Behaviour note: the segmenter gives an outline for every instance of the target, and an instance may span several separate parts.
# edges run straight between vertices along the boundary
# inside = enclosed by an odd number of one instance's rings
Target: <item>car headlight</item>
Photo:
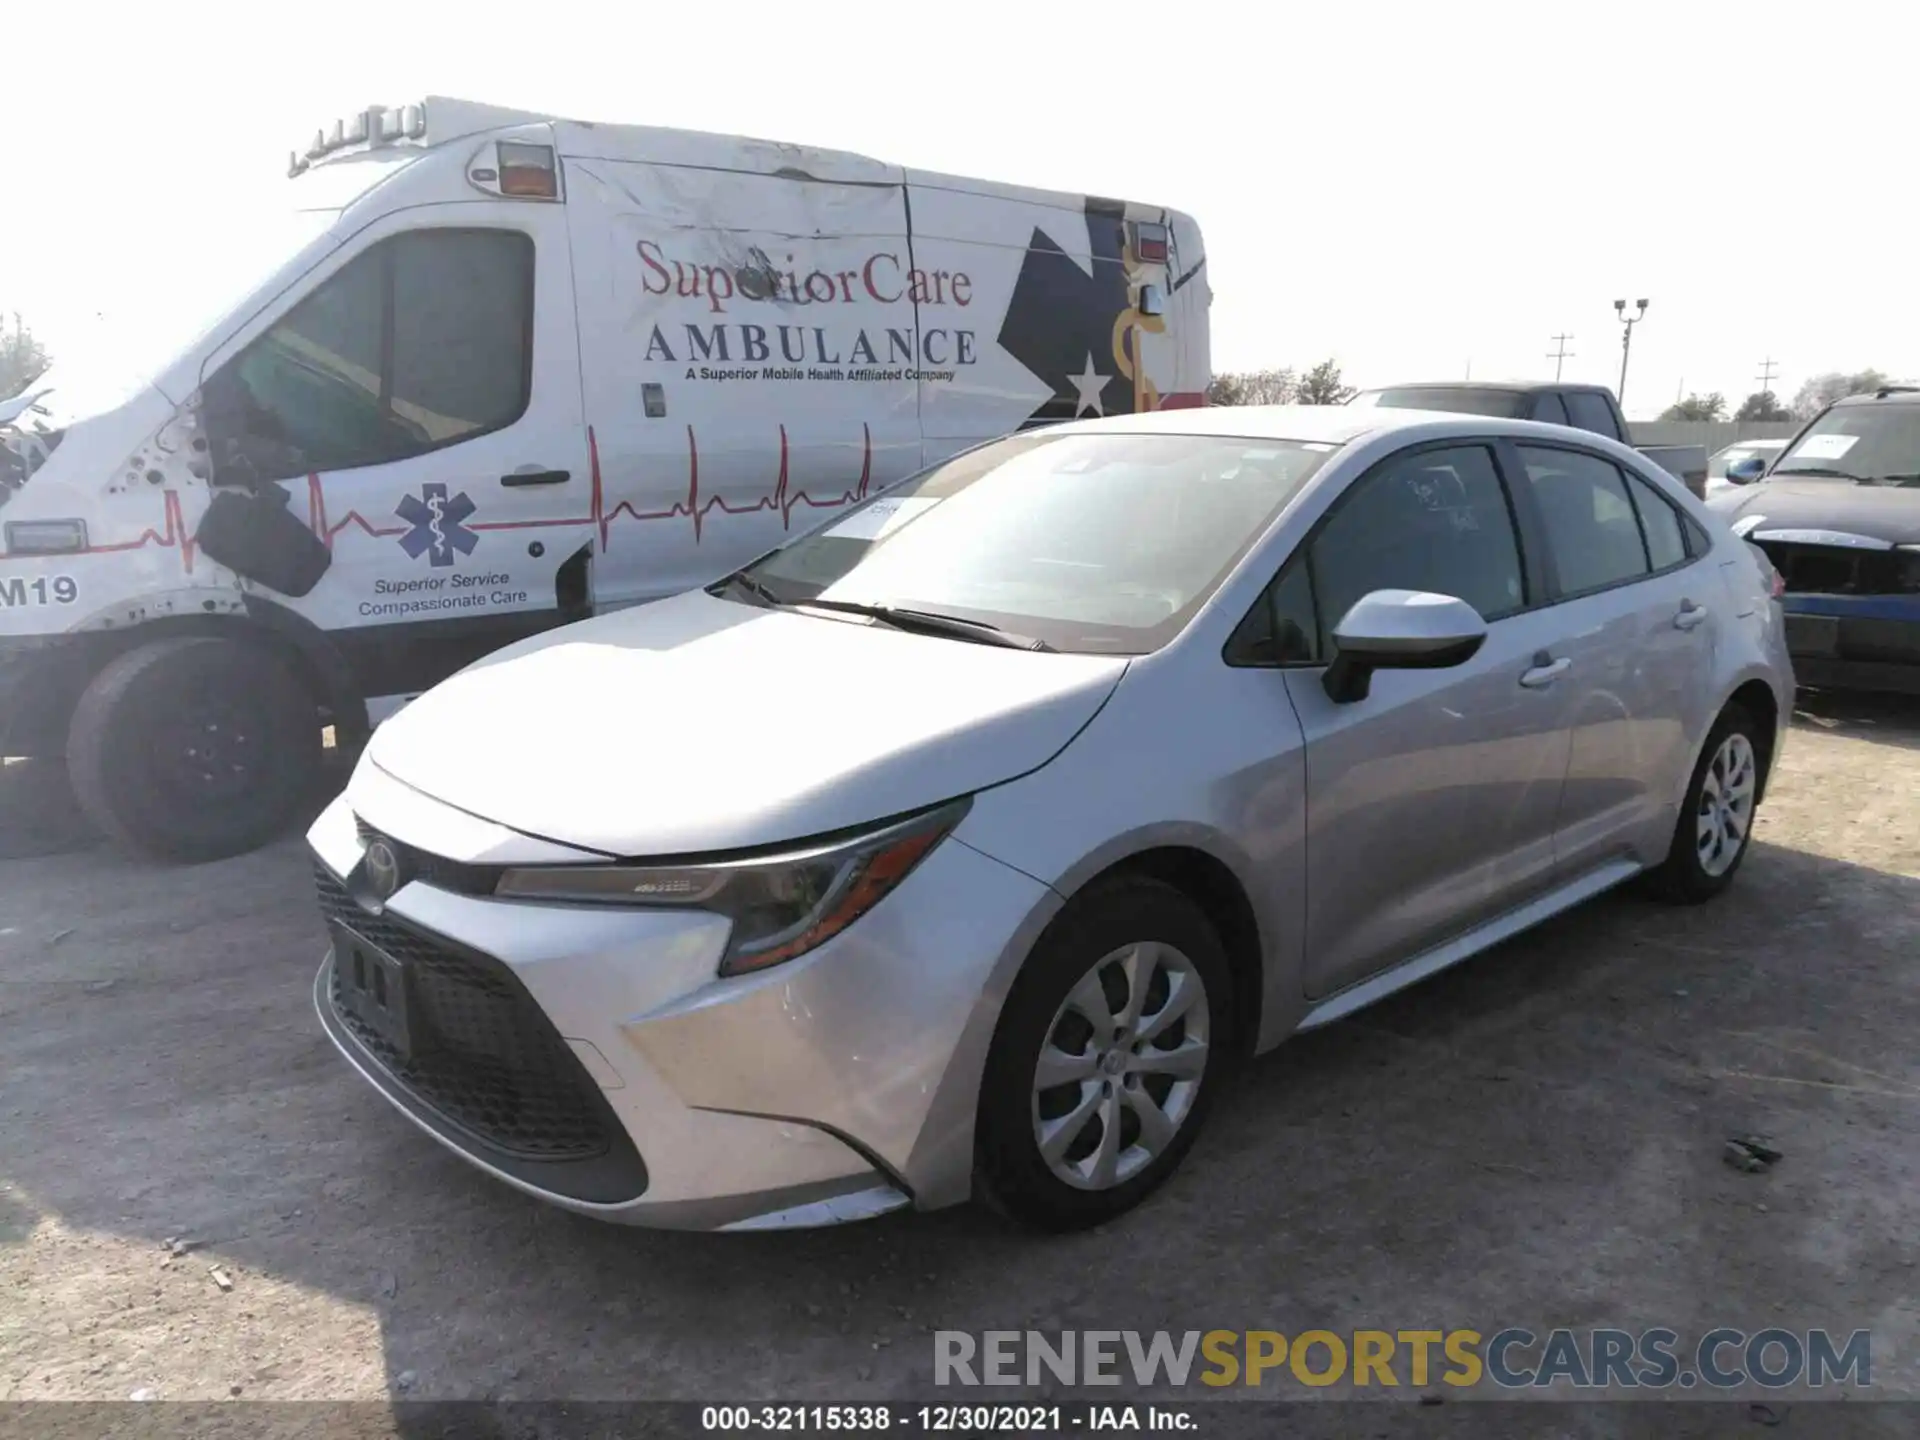
[[[524,867],[505,870],[494,890],[499,898],[706,911],[728,917],[733,926],[719,970],[723,976],[753,972],[799,957],[840,933],[902,883],[924,857],[961,821],[971,802],[961,799],[875,829],[778,854],[707,862]]]

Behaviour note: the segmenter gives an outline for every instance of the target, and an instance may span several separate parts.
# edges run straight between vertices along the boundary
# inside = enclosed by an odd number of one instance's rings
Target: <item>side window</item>
[[[1609,461],[1577,451],[1520,446],[1520,454],[1553,555],[1562,595],[1572,595],[1602,588],[1647,574],[1650,567],[1639,523],[1621,471]]]
[[[1552,392],[1546,392],[1535,397],[1531,419],[1548,423],[1566,425],[1570,423],[1568,411],[1559,394]]]
[[[1296,557],[1286,566],[1233,633],[1225,650],[1228,664],[1257,667],[1318,664],[1321,655],[1309,569],[1303,558]]]
[[[292,478],[313,471],[348,469],[400,460],[502,428],[524,413],[530,391],[534,249],[530,237],[515,231],[429,230],[393,237],[357,256],[212,378],[205,388],[206,416],[218,482],[227,484]]]
[[[1616,440],[1622,439],[1612,408],[1603,396],[1591,391],[1569,391],[1564,398],[1572,426]]]
[[[1330,634],[1356,600],[1377,589],[1400,588],[1434,592],[1462,598],[1490,622],[1520,610],[1526,601],[1518,543],[1509,505],[1489,450],[1479,445],[1411,452],[1386,460],[1354,485],[1312,542],[1310,552],[1314,596],[1318,599],[1319,655],[1331,654]]]
[[[1687,558],[1688,552],[1678,512],[1651,484],[1630,472],[1626,472],[1633,501],[1639,514],[1651,568],[1657,572],[1683,563]]]

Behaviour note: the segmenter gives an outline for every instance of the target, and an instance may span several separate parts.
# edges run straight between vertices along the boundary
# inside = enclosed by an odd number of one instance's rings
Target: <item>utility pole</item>
[[[1777,364],[1769,357],[1762,362],[1762,372],[1758,377],[1763,393],[1772,394],[1772,385],[1773,377],[1777,370]]]
[[[1617,317],[1623,325],[1623,351],[1620,378],[1615,396],[1624,410],[1625,389],[1633,326],[1644,318],[1648,305],[1647,298],[1636,299],[1637,313],[1629,317],[1626,312],[1627,300],[1617,298],[1614,303]]]
[[[1556,344],[1556,350],[1549,353],[1547,358],[1554,359],[1556,363],[1555,379],[1557,384],[1561,379],[1564,359],[1572,357],[1574,353],[1566,350],[1566,343],[1574,337],[1569,334],[1559,334],[1552,337]]]

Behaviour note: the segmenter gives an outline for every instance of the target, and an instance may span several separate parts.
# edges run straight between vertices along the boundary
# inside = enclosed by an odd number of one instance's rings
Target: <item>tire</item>
[[[162,638],[115,658],[94,677],[77,705],[68,734],[68,760],[75,793],[86,815],[114,841],[132,850],[167,860],[194,862],[222,858],[255,849],[285,831],[313,794],[322,751],[317,702],[298,672],[273,651],[252,643],[207,635]]]
[[[1139,1204],[1175,1171],[1200,1131],[1233,1052],[1230,964],[1217,934],[1199,907],[1183,893],[1157,880],[1128,878],[1098,886],[1073,900],[1049,927],[1016,979],[1000,1017],[985,1068],[976,1124],[976,1191],[995,1210],[1033,1228],[1059,1232],[1100,1225]],[[1088,983],[1110,1019],[1124,1019],[1132,983],[1123,956],[1135,955],[1133,974],[1147,976],[1133,1035],[1147,1034],[1180,993],[1195,997],[1183,1012],[1147,1041],[1113,1047],[1122,1074],[1099,1068],[1099,1032],[1087,1016]],[[1037,1069],[1045,1046],[1077,1073],[1062,1084],[1041,1089]],[[1039,1126],[1052,1126],[1058,1163],[1079,1173],[1078,1184],[1065,1177],[1042,1151]],[[1141,1100],[1174,1126],[1153,1144]]]
[[[1766,739],[1757,721],[1741,705],[1729,704],[1708,735],[1689,782],[1666,860],[1647,875],[1645,889],[1654,897],[1674,904],[1697,904],[1716,897],[1730,885],[1750,845],[1766,751]],[[1729,842],[1726,817],[1730,812],[1741,821],[1736,842]],[[1744,796],[1744,815],[1737,805],[1721,803],[1730,790]],[[1710,845],[1709,823],[1715,827],[1718,842]],[[1703,809],[1719,803],[1716,813],[1703,816]]]

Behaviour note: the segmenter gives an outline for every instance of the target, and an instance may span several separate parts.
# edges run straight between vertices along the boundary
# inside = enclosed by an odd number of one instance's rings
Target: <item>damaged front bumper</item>
[[[1798,683],[1809,687],[1920,694],[1920,595],[1857,596],[1788,593],[1783,599],[1789,649]]]

